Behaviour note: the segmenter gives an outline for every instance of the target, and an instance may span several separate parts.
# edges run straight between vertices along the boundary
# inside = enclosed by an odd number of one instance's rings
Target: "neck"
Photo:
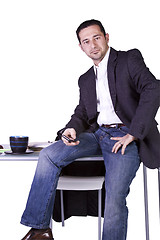
[[[107,52],[109,48],[109,46],[107,46],[107,48],[103,56],[99,59],[93,59],[93,64],[94,62],[95,66],[98,66],[101,61],[103,60],[106,55]]]

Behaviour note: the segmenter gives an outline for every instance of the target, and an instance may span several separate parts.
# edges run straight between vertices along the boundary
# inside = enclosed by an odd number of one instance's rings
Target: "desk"
[[[66,219],[72,216],[88,216],[86,215],[94,216],[98,216],[97,208],[98,210],[98,204],[97,191],[78,191],[80,192],[74,191],[65,191],[64,195],[65,215],[65,219]],[[62,174],[73,176],[104,176],[105,172],[105,169],[102,156],[95,156],[91,157],[85,157],[76,159],[75,161],[67,166],[62,170]],[[0,154],[0,161],[21,161],[19,162],[26,161],[36,161],[38,160],[39,152],[32,152],[34,153],[26,154],[5,154],[7,153]],[[62,221],[61,220],[60,199],[60,195],[58,189],[57,192],[55,199],[55,203],[53,215],[53,219],[58,222]],[[105,191],[103,186],[102,193],[102,207],[104,210],[104,205]]]
[[[65,220],[66,219],[72,216],[87,216],[85,215],[97,216],[97,193],[94,193],[94,191],[88,192],[89,193],[71,191],[69,192],[64,193],[65,216]],[[86,157],[77,159],[72,163],[66,167],[62,170],[62,174],[69,175],[95,176],[97,174],[103,176],[105,172],[103,160],[103,156],[95,156],[91,157]],[[27,161],[38,161],[39,152],[34,152],[30,154],[15,155],[9,154],[0,154],[0,162],[5,161],[5,162],[10,161],[20,161],[18,162]],[[146,168],[147,167],[143,166],[144,180],[144,193],[145,205],[146,235],[146,239],[149,240],[149,229],[148,210],[148,206],[147,183],[147,175]],[[58,191],[57,192],[55,202],[53,217],[54,221],[61,221],[60,202],[60,195]],[[159,207],[160,205],[160,168],[158,169],[159,191]],[[102,208],[104,208],[104,198],[105,192],[103,187],[102,198]],[[78,210],[80,212],[77,212],[77,208]]]
[[[36,161],[38,160],[39,152],[32,152],[34,153],[26,154],[16,154],[18,155],[14,154],[8,154],[4,153],[0,154],[0,161]]]
[[[39,152],[35,152],[37,151],[34,152],[29,154],[8,154],[4,153],[0,154],[0,161],[37,161],[39,156]],[[93,157],[88,157],[78,158],[74,161],[103,161],[103,157],[101,156],[91,156]]]

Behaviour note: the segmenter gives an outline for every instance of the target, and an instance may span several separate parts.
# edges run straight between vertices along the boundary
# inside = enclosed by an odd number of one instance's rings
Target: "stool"
[[[147,168],[144,164],[143,166],[143,174],[144,192],[144,197],[145,215],[145,224],[146,240],[148,240],[150,239],[149,234],[149,223],[148,204],[148,198],[147,179]],[[63,189],[63,186],[59,184],[62,183],[64,183],[64,187],[65,185],[64,181],[65,181],[64,177],[69,179],[70,178],[77,178],[77,181],[79,177],[73,177],[61,176],[59,181],[57,189],[61,190],[60,191],[61,201],[61,210],[62,226],[64,226],[64,215],[63,196],[63,190],[77,190],[75,189],[73,189],[73,185],[71,189],[65,188],[67,189]],[[101,210],[100,212],[101,206],[101,194],[102,184],[99,189],[97,189],[95,190],[100,190],[98,191],[99,199],[99,205],[98,210],[99,214],[98,221],[98,240],[102,239],[101,238]],[[103,157],[101,156],[96,156],[98,157],[92,156],[90,157],[86,157],[77,159],[74,161],[80,161],[78,160],[85,161],[89,160],[96,161],[103,161]],[[159,216],[160,214],[160,168],[158,168],[158,173],[159,199]],[[78,190],[92,190],[92,189],[76,189]],[[81,180],[85,178],[80,176]],[[100,181],[104,181],[104,176],[103,178],[102,176],[103,180]],[[89,178],[90,179],[93,177],[86,177]],[[102,177],[99,177],[97,178],[101,178]],[[103,184],[103,182],[100,183]],[[68,185],[71,186],[71,184]],[[94,176],[93,178],[95,178]]]
[[[145,222],[146,236],[146,240],[149,240],[150,239],[149,234],[149,220],[148,205],[148,195],[147,180],[147,167],[145,167],[144,163],[143,165],[143,172],[144,188],[144,197],[145,213]],[[158,178],[159,194],[159,216],[160,214],[160,168],[158,168]]]
[[[103,176],[89,177],[65,176],[60,176],[57,187],[58,190],[60,190],[61,208],[61,212],[62,226],[64,226],[64,214],[63,195],[63,190],[70,190],[83,191],[94,190],[98,190],[98,240],[101,240],[101,197],[102,187],[104,180]]]

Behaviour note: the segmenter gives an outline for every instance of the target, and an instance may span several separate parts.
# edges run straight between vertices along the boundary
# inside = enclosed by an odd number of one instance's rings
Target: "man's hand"
[[[71,140],[75,140],[76,138],[76,133],[75,129],[71,128],[67,128],[63,133],[63,135],[64,135],[70,139]],[[62,135],[62,141],[68,146],[74,146],[79,144],[79,141],[71,142],[67,141],[65,138],[64,139]]]
[[[117,153],[120,147],[121,148],[122,146],[122,150],[121,152],[123,156],[125,152],[125,150],[127,146],[128,145],[135,140],[137,140],[135,137],[129,134],[128,134],[123,137],[112,137],[111,140],[115,140],[117,141],[114,145],[112,149],[112,152]]]

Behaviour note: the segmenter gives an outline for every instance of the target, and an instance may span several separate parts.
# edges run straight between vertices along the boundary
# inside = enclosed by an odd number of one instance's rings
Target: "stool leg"
[[[60,190],[60,194],[61,208],[61,214],[62,226],[64,226],[64,209],[63,196],[63,190]]]
[[[143,172],[144,188],[144,196],[145,212],[145,220],[146,236],[146,240],[149,240],[149,221],[148,206],[148,197],[147,182],[147,170],[145,166],[143,164]]]
[[[159,218],[160,216],[160,168],[158,168],[158,180],[159,194]]]
[[[101,196],[101,192],[103,191],[99,190],[98,191],[98,240],[101,240],[101,200],[102,202]]]

